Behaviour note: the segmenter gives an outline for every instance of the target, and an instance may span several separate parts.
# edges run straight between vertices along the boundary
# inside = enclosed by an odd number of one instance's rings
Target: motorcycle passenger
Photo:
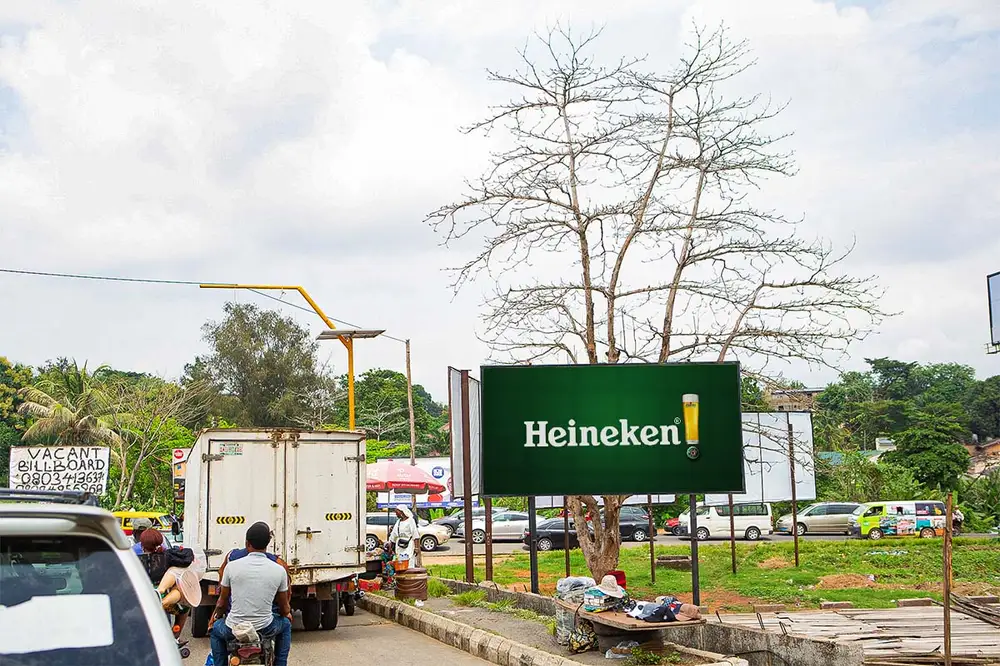
[[[219,597],[210,624],[210,637],[214,664],[228,664],[228,644],[234,640],[233,628],[244,622],[250,623],[261,636],[273,638],[275,642],[275,666],[287,666],[291,637],[290,589],[286,569],[270,559],[265,551],[270,542],[270,530],[266,523],[259,522],[247,528],[245,545],[248,555],[228,562],[221,576]],[[278,606],[280,615],[275,615],[272,610],[274,603]],[[215,621],[224,614],[226,619],[222,622]]]
[[[176,572],[190,566],[194,560],[194,554],[191,549],[179,547],[165,548],[164,539],[159,531],[148,528],[142,532],[139,543],[141,554],[146,559],[144,563],[151,582],[156,585],[163,610],[174,615],[174,624],[182,630],[191,612],[191,604],[197,604],[200,599],[186,599]]]

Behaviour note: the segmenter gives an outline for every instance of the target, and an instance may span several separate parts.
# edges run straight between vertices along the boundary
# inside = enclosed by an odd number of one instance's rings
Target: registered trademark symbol
[[[676,425],[680,425],[681,421],[681,419],[680,417],[676,417],[674,418],[674,422]]]

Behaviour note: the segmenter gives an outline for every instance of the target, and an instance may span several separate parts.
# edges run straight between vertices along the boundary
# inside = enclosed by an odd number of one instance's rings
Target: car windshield
[[[0,538],[0,662],[6,666],[52,666],[84,664],[98,666],[121,664],[154,666],[159,663],[148,625],[137,595],[116,553],[106,543],[95,538],[78,536],[40,537],[13,536]]]
[[[853,510],[852,515],[856,516],[860,516],[865,510],[865,505],[859,505]]]

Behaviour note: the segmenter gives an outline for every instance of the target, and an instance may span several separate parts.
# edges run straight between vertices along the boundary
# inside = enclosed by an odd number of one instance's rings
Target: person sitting
[[[131,520],[132,535],[134,542],[132,549],[137,555],[141,555],[143,551],[141,546],[140,539],[142,532],[153,527],[150,519],[141,517]]]
[[[220,593],[210,624],[211,648],[215,664],[228,664],[228,645],[234,638],[233,629],[243,623],[249,623],[261,636],[274,638],[275,644],[275,666],[287,666],[291,640],[291,627],[290,588],[286,569],[268,557],[266,551],[271,539],[270,528],[264,523],[254,523],[246,532],[246,556],[228,562],[220,578]],[[278,606],[280,615],[275,615],[272,610],[274,603]],[[226,619],[222,622],[216,621],[224,615]]]
[[[194,552],[190,549],[177,547],[165,548],[163,535],[157,530],[149,528],[143,531],[140,537],[140,545],[143,555],[148,557],[147,571],[152,582],[156,584],[162,608],[175,616],[175,634],[179,634],[186,623],[192,607],[200,602],[200,586],[195,590],[180,583],[185,569],[194,561]],[[199,598],[189,598],[195,595]]]

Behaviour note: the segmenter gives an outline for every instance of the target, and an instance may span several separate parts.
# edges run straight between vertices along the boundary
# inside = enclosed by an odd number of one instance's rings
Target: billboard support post
[[[492,530],[492,498],[484,498],[485,522],[485,579],[489,581],[493,581],[493,553]]]
[[[787,429],[791,493],[792,513],[792,527],[794,543],[794,553],[795,567],[798,568],[800,564],[799,539],[797,504],[796,486],[795,465],[796,461],[794,453],[794,436],[793,427],[790,417],[788,417]]]
[[[736,550],[735,529],[734,506],[733,494],[731,492],[728,496],[728,502],[730,518],[730,534],[731,556],[731,568],[734,575],[737,573]]]
[[[537,540],[537,524],[535,498],[530,495],[527,500],[528,507],[529,553],[531,593],[535,594],[539,594],[539,580],[538,563]]]
[[[462,425],[463,477],[464,523],[465,545],[465,566],[466,582],[474,583],[474,568],[472,526],[472,480],[469,401],[469,374],[467,370],[461,370],[461,396],[462,408],[461,419]]]
[[[651,583],[656,583],[655,553],[655,537],[656,533],[653,515],[652,495],[647,495],[647,511],[649,518],[648,530],[650,563]]]
[[[564,542],[563,542],[565,565],[565,575],[567,578],[571,576],[570,555],[569,526],[569,517],[568,496],[563,496],[563,518]]]
[[[689,499],[690,523],[691,555],[692,597],[694,606],[700,606],[700,585],[698,559],[697,513],[696,498],[696,494],[690,494]]]

